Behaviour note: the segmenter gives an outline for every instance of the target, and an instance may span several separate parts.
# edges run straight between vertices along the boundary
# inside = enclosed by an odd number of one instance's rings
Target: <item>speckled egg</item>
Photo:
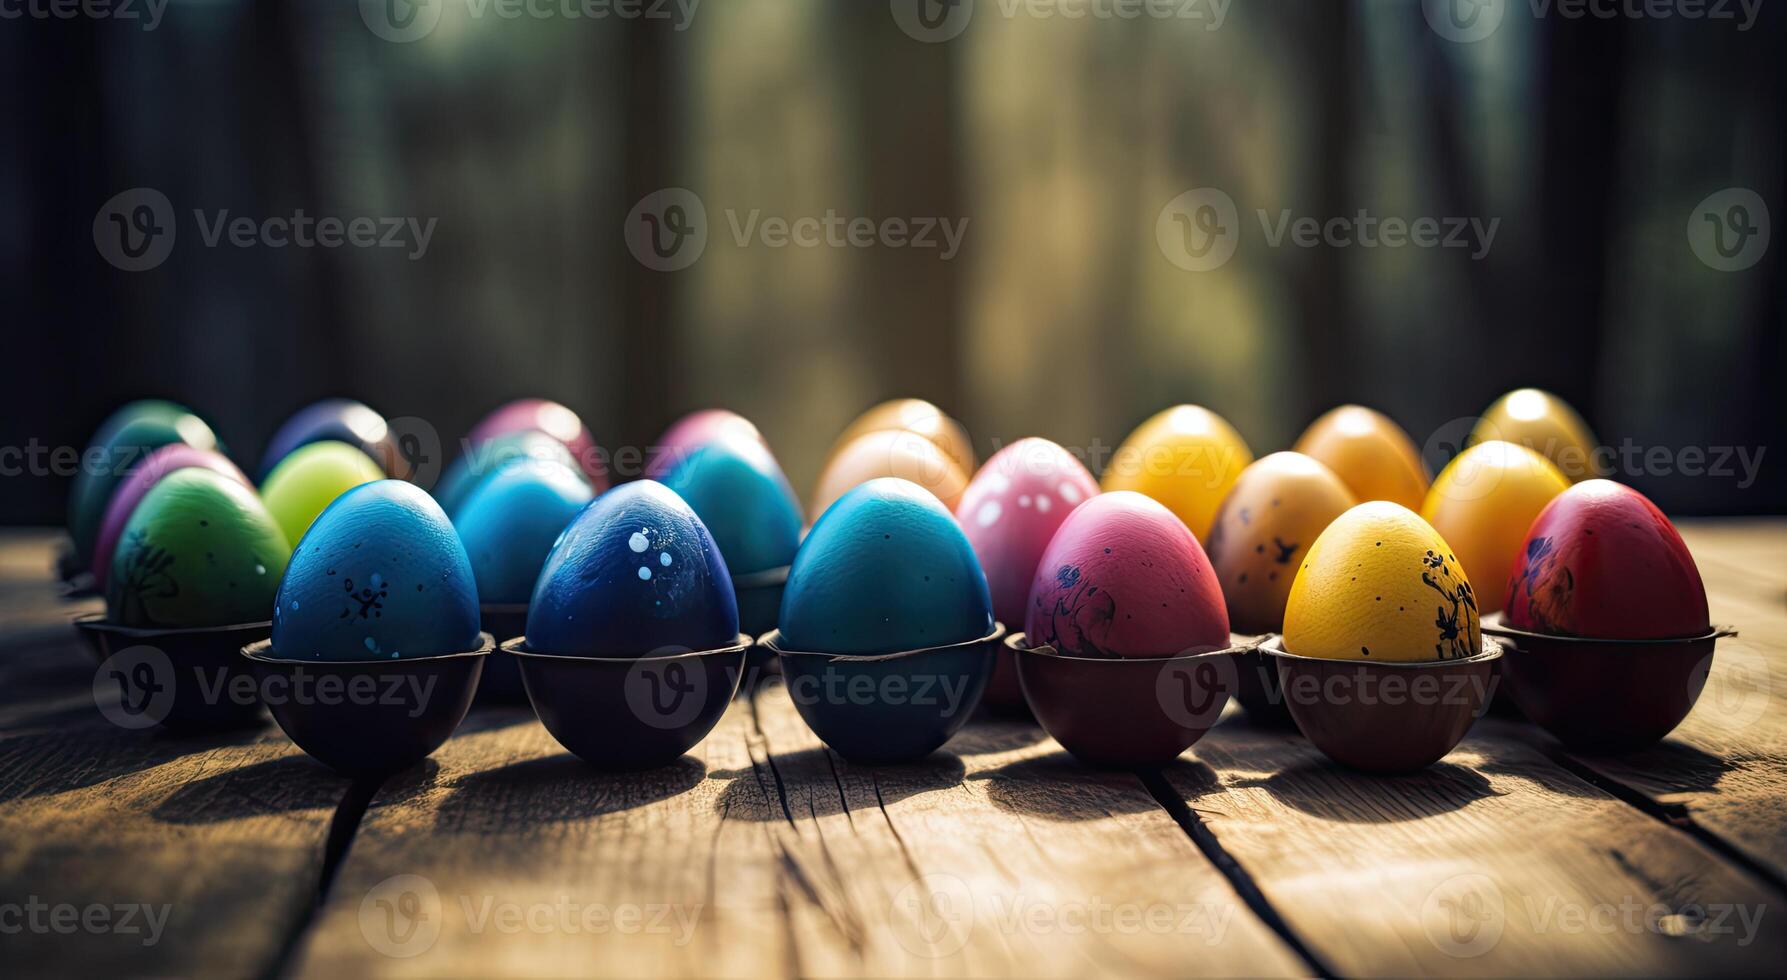
[[[1294,449],[1323,463],[1334,472],[1360,501],[1386,500],[1410,509],[1420,509],[1432,477],[1412,440],[1396,423],[1381,413],[1358,405],[1345,405],[1330,411],[1314,421],[1297,440]]]
[[[828,460],[864,434],[881,431],[903,431],[915,433],[932,442],[954,461],[963,474],[974,473],[977,463],[972,441],[964,427],[932,403],[920,399],[905,398],[886,401],[871,407],[856,418],[833,443]]]
[[[574,520],[551,550],[532,596],[526,631],[528,647],[545,653],[602,657],[631,657],[660,653],[719,649],[733,643],[739,632],[737,605],[728,568],[715,541],[687,502],[662,484],[644,480],[621,485],[601,495]]]
[[[1243,634],[1282,632],[1285,606],[1304,555],[1328,524],[1357,503],[1348,487],[1325,465],[1298,452],[1271,453],[1247,467],[1226,497],[1212,529],[1207,551],[1223,589],[1232,628]]]
[[[205,468],[189,467],[167,474],[148,491],[125,525],[108,577],[107,607],[110,618],[121,625],[140,628],[192,628],[264,622],[291,552],[288,543],[253,490],[237,480]]]
[[[1217,577],[1202,547],[1177,515],[1150,497],[1131,491],[1108,491],[1079,506],[1064,521],[1041,557],[1030,590],[1024,630],[1031,646],[1049,646],[1065,656],[1096,658],[1156,658],[1197,650],[1228,647],[1229,621]]]
[[[111,496],[129,473],[152,451],[166,445],[181,443],[208,450],[219,451],[218,439],[208,424],[187,409],[165,400],[147,400],[130,403],[119,409],[101,425],[83,456],[71,492],[68,529],[74,544],[76,559],[81,564],[89,564],[94,556],[94,546]]]
[[[507,463],[518,460],[560,464],[571,468],[583,476],[575,458],[564,443],[538,430],[521,430],[496,437],[480,444],[473,444],[449,466],[440,482],[434,488],[434,495],[448,516],[453,516],[478,484],[498,471]]]
[[[799,544],[802,522],[800,506],[779,465],[761,440],[721,437],[698,447],[667,473],[663,482],[687,502],[716,541],[732,575],[740,576],[790,565]]]
[[[1509,392],[1489,407],[1476,423],[1469,440],[1472,445],[1492,440],[1503,440],[1530,448],[1548,458],[1569,480],[1578,481],[1604,475],[1595,455],[1596,439],[1578,412],[1566,402],[1551,393],[1535,388],[1524,388]]]
[[[452,519],[472,564],[480,600],[485,603],[519,604],[528,603],[547,557],[559,535],[595,496],[582,474],[564,463],[523,459],[510,462],[478,484]]]
[[[1283,636],[1286,650],[1295,655],[1316,658],[1408,662],[1469,658],[1482,653],[1476,595],[1464,571],[1445,540],[1414,512],[1389,501],[1372,501],[1355,506],[1328,525],[1304,557],[1287,602]]]
[[[1136,428],[1118,449],[1100,480],[1104,491],[1135,490],[1165,505],[1201,541],[1207,537],[1221,502],[1247,465],[1253,461],[1253,454],[1236,430],[1225,419],[1198,405],[1181,405],[1159,412]]]
[[[468,446],[476,447],[507,433],[531,430],[543,432],[564,444],[594,489],[599,492],[607,488],[609,483],[606,461],[589,430],[575,412],[558,402],[535,398],[523,398],[505,404],[484,417],[465,438]]]
[[[955,511],[987,578],[995,617],[1014,631],[1021,627],[1038,562],[1057,529],[1077,505],[1099,493],[1098,485],[1084,465],[1056,443],[1040,438],[1025,438],[995,453],[972,479]]]
[[[754,424],[736,413],[721,409],[709,409],[693,412],[684,416],[663,433],[648,449],[644,474],[646,478],[660,480],[697,450],[715,441],[740,441],[768,445]]]
[[[991,634],[994,621],[986,580],[967,537],[946,508],[926,489],[902,479],[878,478],[849,490],[818,518],[796,554],[785,589],[779,622],[783,649],[849,655],[881,654],[971,641]]]
[[[246,476],[230,460],[215,451],[200,449],[181,442],[160,447],[151,453],[131,472],[114,492],[108,505],[97,536],[91,568],[95,589],[103,595],[108,581],[113,557],[126,524],[150,489],[166,475],[184,468],[193,467],[210,470],[247,487],[251,486]]]
[[[358,449],[374,460],[389,461],[398,457],[390,442],[391,433],[386,420],[380,413],[358,401],[342,398],[331,398],[309,405],[288,418],[272,436],[263,455],[259,471],[263,484],[278,464],[295,451],[307,445],[328,440],[345,443]]]
[[[1602,639],[1663,639],[1702,636],[1711,629],[1705,588],[1693,558],[1672,522],[1650,501],[1636,490],[1599,478],[1578,483],[1556,496],[1536,518],[1510,575],[1505,613],[1510,626],[1534,632]]]
[[[433,498],[414,485],[398,480],[381,480],[352,488],[335,499],[315,520],[294,551],[273,612],[272,655],[294,660],[364,661],[431,656],[474,650],[479,644],[479,600],[469,559],[455,530]]]
[[[317,516],[340,495],[353,487],[383,479],[386,475],[374,459],[355,446],[332,440],[307,443],[289,454],[276,465],[261,485],[262,498],[289,541],[300,540]]]
[[[1483,584],[1479,597],[1479,612],[1486,615],[1499,611],[1505,598],[1505,584],[1533,521],[1549,502],[1571,484],[1546,458],[1525,447],[1497,440],[1476,444],[1458,455],[1443,470],[1430,489],[1420,514],[1450,545],[1471,581]]]
[[[822,513],[850,489],[874,479],[891,477],[913,483],[929,491],[948,508],[956,507],[968,482],[968,476],[957,461],[930,439],[912,430],[888,429],[865,433],[836,451],[821,473],[814,495],[811,513]]]

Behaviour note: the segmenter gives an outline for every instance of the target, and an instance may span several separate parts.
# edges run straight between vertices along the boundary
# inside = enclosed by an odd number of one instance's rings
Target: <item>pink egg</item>
[[[721,439],[741,439],[767,446],[760,432],[753,423],[734,412],[722,409],[707,409],[689,413],[674,423],[649,448],[643,476],[649,479],[659,479],[694,452],[710,442]]]
[[[1229,645],[1229,623],[1225,604],[1215,573],[1204,551],[1187,527],[1160,503],[1133,491],[1114,491],[1094,497],[1068,515],[1043,553],[1030,589],[1025,630],[1030,645],[1047,645],[1064,655],[1082,657],[1164,657],[1198,649],[1220,649]]]
[[[252,490],[253,485],[234,463],[219,453],[179,443],[159,447],[139,462],[109,499],[96,540],[92,568],[96,588],[103,593],[106,586],[114,552],[124,529],[139,503],[162,477],[182,468],[196,467],[210,470],[235,481]]]
[[[560,403],[538,398],[526,398],[509,402],[486,415],[467,436],[469,446],[477,447],[494,438],[518,431],[539,430],[566,445],[598,494],[609,486],[606,464],[600,453],[590,432],[575,412]]]

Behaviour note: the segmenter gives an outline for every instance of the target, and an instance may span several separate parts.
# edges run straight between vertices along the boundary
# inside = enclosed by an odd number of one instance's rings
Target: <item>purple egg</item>
[[[91,567],[97,589],[103,593],[106,586],[116,545],[137,506],[159,480],[168,474],[183,468],[196,467],[210,470],[235,481],[252,490],[253,486],[235,464],[219,453],[176,442],[156,449],[136,465],[110,498],[96,540]]]
[[[273,435],[262,458],[259,474],[262,481],[282,459],[297,449],[315,442],[330,440],[343,442],[361,449],[388,472],[399,473],[401,459],[390,442],[390,432],[384,416],[360,402],[343,398],[333,398],[314,403],[292,415]]]

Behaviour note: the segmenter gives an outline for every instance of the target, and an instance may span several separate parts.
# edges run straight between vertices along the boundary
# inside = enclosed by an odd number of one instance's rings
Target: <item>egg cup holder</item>
[[[526,706],[528,702],[517,658],[500,646],[486,659],[475,700],[477,706]],[[529,605],[525,603],[482,603],[480,607],[481,630],[497,638],[521,637],[525,632]]]
[[[250,662],[270,712],[289,737],[311,757],[347,776],[386,775],[411,767],[440,747],[463,720],[472,702],[486,658],[495,645],[490,634],[482,632],[478,648],[457,653],[370,661],[305,660],[276,655],[268,639],[240,648],[238,656]]]
[[[1716,640],[1738,634],[1731,627],[1715,627],[1699,637],[1652,640],[1580,638],[1533,633],[1507,626],[1500,614],[1484,619],[1482,631],[1500,640],[1507,650],[1501,666],[1512,700],[1527,717],[1572,749],[1605,752],[1627,751],[1653,744],[1668,735],[1692,710],[1710,673]]]
[[[992,632],[976,640],[879,655],[846,655],[785,649],[778,629],[763,635],[757,643],[777,656],[787,689],[799,714],[826,744],[852,763],[871,765],[906,763],[922,759],[941,747],[970,719],[981,700],[993,670],[995,652],[1007,633],[1003,624],[995,623]]]
[[[732,581],[736,598],[741,630],[753,637],[758,637],[776,628],[784,590],[791,566],[782,566],[761,571],[733,576]],[[776,669],[777,659],[772,652],[754,644],[747,655],[747,665],[755,675]]]
[[[1249,720],[1259,724],[1285,728],[1295,728],[1295,722],[1285,704],[1275,661],[1259,651],[1258,647],[1272,634],[1268,633],[1237,635],[1232,638],[1239,651],[1235,654],[1236,672],[1235,698],[1247,712]]]
[[[1259,645],[1260,652],[1276,660],[1285,704],[1303,735],[1333,761],[1373,774],[1417,772],[1442,758],[1454,748],[1485,709],[1493,691],[1494,664],[1504,655],[1500,645],[1485,635],[1478,655],[1459,659],[1410,662],[1346,660],[1298,656],[1285,650],[1282,636],[1274,635]]]
[[[1051,646],[1029,646],[1023,633],[1007,638],[1027,702],[1045,731],[1080,761],[1096,766],[1131,769],[1164,765],[1180,756],[1214,726],[1235,689],[1239,647],[1192,650],[1164,658],[1092,658],[1063,655]]]
[[[157,723],[176,732],[222,731],[259,725],[263,719],[262,706],[239,655],[242,645],[265,639],[271,632],[271,621],[202,628],[176,629],[130,628],[108,621],[102,612],[79,616],[73,622],[98,663],[101,675],[94,680],[95,699],[105,698],[101,712],[121,726],[137,728]],[[104,681],[116,684],[118,704],[112,705]]]
[[[529,649],[524,635],[505,642],[501,649],[517,660],[526,693],[543,725],[561,745],[595,768],[612,771],[633,771],[661,767],[678,759],[710,732],[726,711],[743,676],[750,637],[741,633],[730,646],[702,651],[632,657],[597,657],[549,654]]]
[[[1002,718],[1025,721],[1035,724],[1035,716],[1025,699],[1017,671],[1015,655],[1011,646],[1012,639],[1023,634],[1009,634],[996,652],[993,670],[982,703],[990,713]]]
[[[79,563],[72,541],[65,538],[57,544],[54,562],[54,572],[61,587],[59,598],[71,601],[93,598],[100,595],[92,571]]]

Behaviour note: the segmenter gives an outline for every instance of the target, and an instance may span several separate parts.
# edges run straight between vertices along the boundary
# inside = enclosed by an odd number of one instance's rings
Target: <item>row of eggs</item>
[[[1072,454],[1040,438],[1007,445],[974,474],[973,448],[960,424],[916,399],[885,404],[864,415],[838,440],[814,497],[822,516],[803,538],[799,505],[757,429],[731,412],[696,412],[664,435],[642,481],[608,492],[588,431],[567,408],[533,399],[502,407],[472,432],[467,452],[430,495],[383,474],[399,466],[375,411],[353,402],[326,402],[298,414],[271,440],[259,494],[218,451],[208,425],[168,402],[133,403],[103,426],[95,445],[148,447],[145,434],[168,438],[110,491],[77,483],[70,524],[77,554],[85,547],[115,620],[134,627],[203,627],[263,619],[271,607],[274,656],[345,662],[440,655],[477,647],[480,603],[526,605],[526,646],[555,656],[622,657],[724,648],[737,637],[746,595],[773,599],[742,624],[752,635],[776,624],[782,649],[863,658],[995,639],[996,621],[1023,626],[1029,643],[1074,658],[1156,658],[1227,646],[1231,632],[1282,632],[1298,656],[1405,661],[1469,657],[1479,649],[1478,616],[1508,601],[1512,625],[1563,634],[1685,636],[1706,628],[1705,596],[1679,537],[1649,502],[1617,485],[1592,480],[1540,530],[1533,522],[1571,482],[1545,455],[1502,440],[1477,441],[1431,483],[1408,437],[1380,414],[1351,405],[1318,419],[1293,450],[1256,460],[1226,421],[1204,409],[1180,405],[1145,422],[1121,447],[1101,486]],[[1479,426],[1585,460],[1590,436],[1567,405],[1530,390],[1503,398]],[[999,659],[988,698],[1002,708],[1024,705],[1010,658]],[[1590,540],[1596,528],[1638,527],[1610,552]],[[785,589],[734,588],[780,570],[787,569]],[[1480,598],[1469,582],[1512,582]]]

